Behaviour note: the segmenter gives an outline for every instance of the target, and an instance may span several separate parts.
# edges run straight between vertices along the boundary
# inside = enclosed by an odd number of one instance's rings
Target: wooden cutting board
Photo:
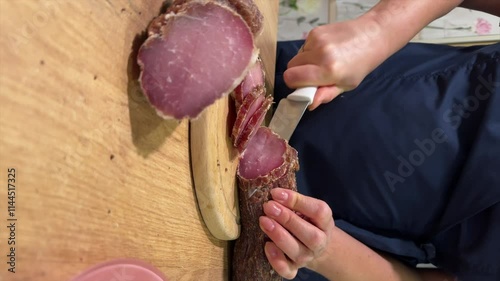
[[[225,97],[206,109],[198,119],[190,122],[190,143],[191,165],[198,205],[204,221],[212,235],[221,240],[233,240],[239,237],[240,231],[236,172],[238,161],[238,154],[231,142],[230,135],[232,128],[232,121],[235,115],[233,103],[230,97]],[[269,94],[273,92],[276,53],[278,10],[278,1],[255,0],[264,16],[264,31],[257,40],[256,44],[260,51],[260,55],[263,61],[266,73],[266,87]]]

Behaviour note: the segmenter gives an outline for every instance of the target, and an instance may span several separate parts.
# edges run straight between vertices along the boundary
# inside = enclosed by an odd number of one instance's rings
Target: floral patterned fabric
[[[357,17],[363,14],[376,4],[379,0],[339,0],[335,1],[327,0],[281,0],[278,31],[278,41],[305,39],[309,31],[315,27],[321,25],[331,22],[349,20]],[[413,41],[418,42],[438,42],[469,41],[480,41],[485,39],[492,40],[492,37],[497,36],[500,41],[500,18],[486,13],[461,8],[457,8],[446,15],[434,21],[425,28],[415,37]]]
[[[329,23],[328,0],[280,0],[280,7],[278,31],[278,40],[282,41],[286,40],[305,39],[310,30],[317,26]]]

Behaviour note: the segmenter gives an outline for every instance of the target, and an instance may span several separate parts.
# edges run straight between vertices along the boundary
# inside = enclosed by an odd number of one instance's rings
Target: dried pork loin
[[[241,236],[236,240],[232,264],[232,281],[239,281],[257,280],[264,281],[281,281],[282,277],[275,272],[265,256],[264,245],[269,239],[259,227],[259,217],[263,215],[263,203],[271,199],[270,190],[277,187],[288,188],[297,191],[295,174],[299,167],[297,152],[285,141],[266,127],[260,127],[242,154],[238,168],[240,217],[241,227]]]
[[[148,29],[149,37],[140,48],[138,56],[138,63],[141,68],[139,80],[143,91],[150,103],[162,117],[179,119],[188,118],[195,118],[207,107],[212,104],[218,99],[230,93],[241,83],[248,71],[254,64],[258,56],[258,50],[255,46],[253,34],[245,20],[232,8],[220,4],[215,1],[189,1],[186,3],[174,5],[167,13],[161,15],[152,21]]]

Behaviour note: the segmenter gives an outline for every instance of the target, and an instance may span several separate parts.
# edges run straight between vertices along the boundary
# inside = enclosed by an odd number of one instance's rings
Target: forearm
[[[330,280],[341,281],[378,281],[382,280],[389,281],[423,281],[418,272],[414,269],[408,267],[396,261],[385,258],[336,227],[332,234],[332,241],[326,252],[315,264],[311,266],[311,269],[321,274]]]
[[[381,32],[380,40],[384,40],[384,48],[383,53],[387,58],[404,46],[426,26],[436,19],[446,14],[461,4],[463,0],[382,0],[365,14],[361,17],[367,21],[371,21],[376,23]]]
[[[387,255],[379,254],[335,226],[332,235],[332,241],[329,246],[325,251],[321,258],[317,259],[309,268],[321,274],[330,280],[341,281],[378,281],[382,280],[387,281],[457,281],[454,277],[438,269],[419,269],[407,267],[402,263]]]
[[[452,279],[442,279],[447,276],[436,271],[421,274],[415,269],[408,267],[394,259],[377,253],[335,226],[331,210],[326,202],[285,189],[277,188],[271,190],[272,199],[264,204],[263,208],[265,215],[259,218],[260,227],[271,241],[265,244],[265,254],[273,269],[280,275],[286,278],[291,279],[295,277],[298,269],[304,266],[323,275],[330,280],[337,281],[447,281]],[[296,215],[302,213],[308,220]]]

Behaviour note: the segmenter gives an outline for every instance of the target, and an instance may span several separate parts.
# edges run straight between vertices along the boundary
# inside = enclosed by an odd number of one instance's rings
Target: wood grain
[[[138,88],[135,51],[143,39],[143,31],[151,19],[158,14],[162,6],[161,0],[91,0],[81,1],[59,0],[21,0],[17,1],[0,1],[0,124],[0,183],[0,280],[67,280],[96,263],[118,258],[134,258],[143,260],[157,267],[172,280],[227,280],[229,243],[214,238],[206,228],[198,208],[192,183],[188,138],[188,122],[165,121],[156,116]],[[7,179],[8,167],[16,168],[16,274],[7,273],[6,257]],[[278,1],[258,0],[268,20],[269,33],[261,39],[266,49],[274,52]],[[265,62],[268,73],[274,73],[274,57]]]
[[[226,96],[204,110],[198,118],[190,122],[190,142],[191,164],[193,179],[198,205],[204,221],[209,231],[215,238],[223,240],[234,240],[239,237],[240,231],[239,212],[236,173],[239,157],[237,150],[233,146],[230,134],[233,126],[236,113],[233,98]]]
[[[190,146],[192,165],[193,181],[200,210],[205,223],[211,234],[218,239],[225,240],[235,240],[240,234],[239,211],[236,172],[239,154],[232,144],[231,131],[236,115],[233,98],[226,96],[207,108],[196,120],[192,120],[190,126]],[[276,53],[276,35],[277,13],[270,15],[266,13],[265,25],[262,33],[257,39],[256,45],[259,50],[259,55],[263,61],[266,73],[266,86],[269,93],[273,92],[274,76],[274,65]],[[259,1],[261,11],[269,11],[274,9],[271,2]]]

